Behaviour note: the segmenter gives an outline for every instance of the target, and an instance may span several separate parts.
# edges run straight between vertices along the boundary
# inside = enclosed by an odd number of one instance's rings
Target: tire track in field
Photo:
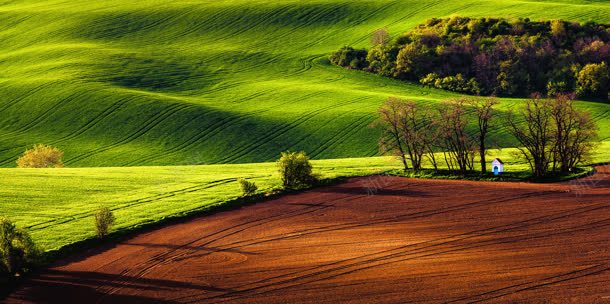
[[[460,302],[467,303],[476,303],[485,302],[505,296],[535,289],[547,286],[574,280],[589,276],[597,275],[610,270],[609,264],[596,264],[598,265],[588,266],[585,268],[563,273],[553,276],[546,277],[542,279],[508,286],[503,288],[494,290],[467,298],[463,298],[458,300],[453,300],[446,303],[456,303]]]
[[[207,128],[199,132],[190,138],[178,148],[174,151],[164,154],[164,156],[172,156],[182,151],[186,151],[190,150],[192,146],[203,142],[223,132],[229,126],[234,126],[241,122],[264,113],[268,112],[277,107],[292,103],[292,101],[288,101],[278,105],[274,105],[267,108],[261,109],[237,116],[233,116],[227,117]],[[322,93],[313,93],[308,96],[311,97]],[[152,155],[150,158],[154,158]]]
[[[130,97],[125,97],[112,104],[101,112],[92,119],[79,128],[68,135],[59,139],[55,141],[51,142],[52,145],[64,142],[75,138],[90,130],[109,117],[113,114],[129,101],[130,101]]]
[[[460,247],[453,247],[439,251],[432,251],[412,254],[402,255],[398,257],[389,257],[377,258],[361,262],[356,265],[352,265],[339,267],[340,273],[331,273],[337,269],[330,271],[323,271],[306,276],[306,279],[314,278],[305,282],[294,282],[297,280],[289,280],[288,285],[256,293],[258,295],[285,289],[306,284],[318,282],[325,280],[331,279],[361,271],[374,268],[416,259],[434,257],[450,253],[456,253],[488,246],[519,242],[527,239],[542,238],[560,234],[564,234],[582,230],[589,231],[598,228],[604,228],[610,226],[609,220],[603,221],[604,225],[591,225],[590,227],[580,226],[562,230],[558,232],[553,232],[548,234],[540,233],[534,236],[523,238],[515,238],[499,240],[492,240],[485,242],[477,243],[473,243]],[[320,278],[315,277],[321,273],[328,276]],[[235,298],[226,299],[219,302],[225,302],[229,300],[234,300]],[[237,298],[246,298],[252,295],[245,295]],[[275,288],[275,283],[270,286]],[[302,277],[297,278],[302,280]]]
[[[298,209],[284,213],[249,221],[238,225],[223,229],[181,245],[177,248],[172,248],[167,250],[150,258],[146,261],[133,266],[131,269],[127,269],[119,274],[126,279],[118,282],[115,287],[108,290],[104,290],[104,296],[97,302],[101,302],[104,298],[116,293],[122,289],[121,285],[127,284],[144,276],[151,271],[160,266],[168,264],[177,260],[182,257],[190,255],[191,250],[182,253],[176,254],[175,253],[187,248],[196,246],[201,247],[207,246],[218,240],[231,236],[250,229],[281,220],[285,220],[319,211],[332,207],[331,205],[320,203],[306,206],[305,208]],[[216,235],[216,238],[203,244],[196,244],[199,242],[207,239]],[[226,250],[211,250],[210,253],[221,251]],[[131,270],[138,268],[136,274]],[[346,198],[336,199],[341,200]]]
[[[358,131],[363,123],[366,117],[370,117],[370,114],[366,114],[354,120],[350,123],[340,129],[340,131],[332,135],[331,138],[322,143],[318,143],[318,145],[315,149],[308,152],[309,156],[314,159],[318,158],[318,153],[313,153],[323,147],[324,147],[324,150],[328,149],[328,143],[335,139],[333,138],[346,136],[345,133],[349,134],[353,133],[355,129]],[[319,134],[320,130],[324,129],[324,126],[322,126],[311,132],[309,132],[303,137],[293,144],[291,146],[297,146],[304,141],[313,136]],[[350,110],[352,111],[340,113],[336,118],[343,117],[354,112],[354,110]]]
[[[201,191],[237,181],[237,178],[226,178],[202,184],[203,185],[197,185],[153,195],[146,197],[127,201],[110,208],[113,211],[119,210],[153,202],[180,195]],[[34,224],[29,226],[25,226],[25,228],[31,231],[40,230],[53,226],[67,223],[73,221],[93,216],[93,212],[91,210],[78,213],[75,213],[68,216]]]
[[[372,115],[368,113],[361,116],[355,120],[350,124],[344,127],[338,132],[325,142],[318,145],[318,147],[311,152],[310,156],[315,159],[320,157],[324,152],[338,144],[344,141],[351,136],[361,130],[363,125],[370,125],[369,121],[372,119]]]
[[[610,206],[596,205],[571,210],[552,215],[540,217],[508,224],[424,242],[402,246],[395,248],[327,264],[301,271],[262,280],[237,287],[230,288],[236,291],[210,297],[198,299],[194,301],[220,299],[222,303],[227,300],[236,300],[231,295],[236,294],[238,299],[252,296],[319,281],[326,280],[351,273],[385,265],[419,258],[440,255],[452,252],[462,251],[479,247],[519,241],[526,239],[545,237],[557,234],[569,233],[581,229],[589,230],[596,228],[610,226],[610,218],[593,223],[547,232],[534,233],[529,235],[509,237],[497,239],[480,239],[484,237],[542,224],[547,224],[551,222],[602,209],[608,209]]]
[[[38,126],[48,119],[50,117],[58,112],[61,107],[70,102],[77,99],[77,98],[86,94],[87,92],[82,91],[73,94],[57,102],[50,107],[31,121],[25,125],[16,130],[9,132],[3,134],[2,139],[5,140],[9,140],[6,138],[14,138],[19,136],[24,133],[25,133]],[[21,152],[8,157],[0,161],[0,165],[4,165],[14,161],[19,156]],[[7,148],[0,152],[4,152],[14,150],[21,146],[14,146],[11,148]]]
[[[0,136],[0,139],[14,138],[17,134],[26,132],[39,125],[51,116],[56,113],[57,113],[60,108],[66,104],[84,95],[89,92],[83,90],[82,91],[78,91],[66,97],[61,99],[53,104],[32,120],[28,123],[22,126],[18,129],[5,133]]]
[[[133,133],[124,138],[109,145],[104,146],[95,150],[84,153],[67,160],[66,163],[73,163],[78,162],[90,157],[107,151],[119,146],[129,143],[142,136],[152,129],[171,117],[175,114],[192,106],[191,105],[175,104],[167,107],[146,121],[145,121],[143,125]]]
[[[129,98],[124,98],[112,104],[90,120],[80,127],[69,134],[56,140],[47,143],[51,145],[56,145],[75,138],[81,135],[94,127],[121,107],[127,102]],[[21,147],[22,148],[29,147],[26,145],[20,145],[14,147],[0,150],[0,152],[3,152]],[[3,161],[0,161],[0,165],[15,159],[12,157]]]
[[[5,103],[4,102],[1,108],[0,106],[0,113],[4,112],[6,110],[12,106],[23,101],[41,91],[56,84],[57,83],[50,82],[48,83],[44,83],[40,84],[33,89],[25,93],[20,96],[9,101]]]
[[[446,208],[414,212],[396,216],[389,218],[366,221],[356,221],[339,224],[335,224],[312,228],[305,229],[292,233],[286,234],[274,235],[256,239],[251,243],[243,241],[227,244],[225,246],[236,246],[227,248],[232,249],[238,248],[281,240],[285,240],[297,237],[335,231],[366,227],[373,225],[392,223],[397,221],[417,219],[436,215],[465,210],[482,206],[507,202],[513,200],[534,197],[544,195],[542,194],[538,195],[530,193],[508,199],[503,199],[499,200],[489,199],[471,203],[448,207]],[[367,196],[363,194],[359,197]]]
[[[539,196],[524,195],[519,197],[503,200],[487,200],[469,204],[454,206],[443,209],[439,209],[410,213],[390,218],[365,221],[357,221],[340,224],[336,224],[299,230],[290,233],[280,234],[245,240],[224,244],[220,249],[230,250],[235,249],[240,249],[244,247],[278,241],[286,240],[328,232],[333,232],[358,228],[362,228],[382,224],[389,224],[407,220],[411,220],[448,213],[456,211],[461,211],[486,205],[496,204],[518,199]],[[364,197],[367,195],[361,195],[354,198],[356,199]]]
[[[386,26],[394,25],[401,22],[405,19],[409,19],[422,12],[428,9],[438,5],[445,1],[439,0],[434,1],[425,1],[425,3],[420,5],[421,7],[416,7],[409,10],[407,14],[400,17],[394,21],[387,24]],[[370,39],[372,32],[371,32],[353,41],[350,45],[357,45],[361,43]],[[369,14],[371,16],[389,8],[396,5],[401,4],[395,1],[395,3],[380,7],[380,8],[374,11]]]
[[[250,118],[269,111],[277,105],[271,107],[250,112],[242,115],[226,117],[199,131],[182,143],[168,150],[165,150],[163,156],[167,157],[172,156],[180,152],[189,150],[192,146],[202,142],[220,133],[228,126],[232,126]],[[151,155],[140,160],[131,162],[126,165],[129,166],[150,161],[158,157],[155,155]],[[206,115],[212,115],[215,113],[225,113],[221,111],[208,111]]]
[[[311,111],[303,113],[302,112],[300,117],[288,124],[278,126],[267,132],[266,135],[258,139],[257,142],[251,143],[247,146],[243,146],[236,150],[230,155],[214,163],[230,163],[259,148],[263,145],[281,136],[291,130],[298,127],[321,113],[348,105],[354,103],[364,98],[360,98],[352,101],[345,101]]]

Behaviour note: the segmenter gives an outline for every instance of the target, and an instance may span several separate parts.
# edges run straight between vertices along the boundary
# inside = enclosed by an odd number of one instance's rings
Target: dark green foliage
[[[95,221],[96,233],[99,238],[103,238],[107,236],[109,232],[110,228],[111,228],[115,221],[115,216],[106,206],[97,210],[94,217]]]
[[[306,187],[312,184],[315,180],[315,179],[312,173],[312,166],[308,157],[305,152],[289,152],[282,152],[280,158],[277,162],[278,168],[283,185],[287,189],[298,189]]]
[[[528,96],[535,92],[547,93],[551,96],[578,91],[582,97],[608,98],[608,73],[606,63],[610,62],[610,25],[591,22],[583,24],[558,20],[541,22],[533,22],[528,19],[513,20],[490,18],[451,17],[446,19],[432,19],[390,42],[376,45],[368,53],[364,69],[385,76],[421,82],[425,85],[447,90],[478,95]],[[330,58],[332,63],[342,66],[359,67],[364,62],[360,59],[351,65],[351,61],[367,51],[344,47]]]
[[[468,80],[463,78],[462,74],[458,74],[454,76],[449,76],[441,78],[435,73],[431,73],[420,79],[420,83],[425,86],[452,91],[465,93],[469,93],[480,94],[480,90],[476,81],[476,79],[472,78]]]
[[[27,232],[23,229],[17,228],[15,224],[6,218],[0,217],[0,277],[4,278],[12,276],[16,274],[20,274],[32,268],[37,263],[41,253],[41,250],[36,246]]]
[[[605,62],[600,63],[602,64],[587,64],[577,75],[577,94],[582,97],[588,97],[606,99],[608,98],[608,94],[610,82],[610,70]]]
[[[330,58],[331,63],[344,67],[348,67],[354,69],[361,69],[367,66],[366,58],[367,56],[367,50],[357,50],[351,47],[346,46],[331,55]]]
[[[239,178],[238,181],[244,197],[251,196],[255,194],[258,189],[258,188],[254,182],[251,182],[243,178]]]

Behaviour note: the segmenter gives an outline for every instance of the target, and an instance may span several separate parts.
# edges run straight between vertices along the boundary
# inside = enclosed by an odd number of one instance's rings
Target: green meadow
[[[431,105],[458,95],[330,66],[327,55],[344,45],[368,47],[371,32],[382,27],[397,35],[430,18],[457,15],[481,17],[528,17],[534,20],[560,18],[568,20],[610,22],[610,4],[606,1],[442,1],[419,0],[397,1],[259,1],[255,0],[205,1],[88,1],[84,0],[48,1],[18,0],[0,4],[0,167],[14,167],[16,158],[27,147],[37,143],[53,144],[66,152],[66,164],[71,167],[177,165],[265,162],[275,159],[280,150],[307,150],[314,159],[378,156],[377,139],[379,131],[369,127],[380,104],[390,95],[413,99]],[[601,127],[603,140],[609,138],[610,104],[580,103],[592,112]],[[507,148],[516,144],[501,127],[496,133],[499,142]],[[503,110],[514,107],[519,100],[504,100]]]
[[[397,96],[431,106],[459,95],[329,65],[327,55],[344,45],[368,48],[371,32],[382,27],[397,36],[429,18],[457,15],[479,17],[527,17],[535,20],[560,19],[582,21],[610,22],[610,1],[426,0],[387,1],[319,0],[306,1],[210,0],[89,1],[85,0],[18,0],[0,3],[0,168],[0,212],[30,230],[34,237],[47,251],[94,236],[91,212],[100,206],[109,206],[117,216],[117,229],[123,229],[238,198],[237,177],[253,179],[264,192],[279,185],[273,162],[283,150],[305,150],[314,160],[319,173],[328,178],[371,174],[398,167],[393,158],[379,157],[377,142],[380,130],[370,127],[382,102],[389,96]],[[31,144],[47,143],[64,150],[67,169],[13,169],[17,157]],[[600,129],[601,144],[591,162],[610,161],[610,104],[579,101],[578,106],[591,112]],[[516,143],[501,123],[491,134],[503,149],[490,156],[500,156],[517,170],[526,168],[511,153]],[[500,111],[505,112],[518,106],[520,99],[501,99]]]

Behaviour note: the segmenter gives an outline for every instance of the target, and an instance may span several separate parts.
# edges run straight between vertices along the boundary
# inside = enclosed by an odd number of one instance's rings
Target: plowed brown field
[[[30,278],[7,299],[7,303],[159,303],[445,303],[495,302],[500,303],[610,303],[610,166],[598,167],[598,173],[584,180],[559,184],[502,183],[409,179],[393,177],[356,178],[342,184],[287,196],[263,203],[199,218],[141,234],[115,245],[96,249],[59,262],[47,270]]]

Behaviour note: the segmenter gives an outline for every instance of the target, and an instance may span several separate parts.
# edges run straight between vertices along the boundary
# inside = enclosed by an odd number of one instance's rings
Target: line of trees
[[[331,63],[347,68],[363,70],[389,77],[417,82],[427,86],[474,95],[497,96],[528,96],[535,92],[553,96],[573,92],[584,98],[608,99],[610,83],[610,24],[600,24],[592,22],[580,23],[557,20],[536,22],[527,19],[510,20],[498,18],[471,18],[458,16],[444,19],[431,19],[407,33],[391,39],[386,30],[378,30],[373,33],[372,40],[373,46],[369,50],[357,49],[347,46],[330,55]]]
[[[477,154],[480,162],[481,173],[487,173],[486,158],[487,150],[494,142],[489,133],[502,124],[508,126],[508,130],[520,143],[519,152],[530,165],[534,176],[542,177],[552,173],[566,173],[571,171],[582,162],[592,149],[597,136],[597,128],[587,112],[576,110],[573,103],[573,95],[561,95],[551,99],[534,95],[516,112],[509,112],[502,121],[497,109],[498,101],[494,98],[465,98],[446,101],[434,110],[425,104],[391,97],[379,108],[379,118],[374,125],[381,126],[380,148],[385,152],[391,152],[401,159],[405,171],[411,169],[418,171],[422,169],[422,163],[426,158],[438,171],[438,155],[442,155],[442,160],[450,170],[464,174],[474,170]]]

